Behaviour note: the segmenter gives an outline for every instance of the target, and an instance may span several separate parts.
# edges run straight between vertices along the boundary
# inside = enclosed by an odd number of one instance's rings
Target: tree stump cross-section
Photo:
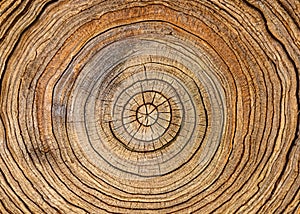
[[[71,0],[2,0],[0,4],[0,213],[77,213],[289,213],[300,213],[300,178],[299,174],[300,152],[300,88],[300,0],[157,0]]]

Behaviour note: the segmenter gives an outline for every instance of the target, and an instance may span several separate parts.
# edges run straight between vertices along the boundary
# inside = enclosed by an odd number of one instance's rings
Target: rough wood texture
[[[299,213],[300,184],[299,167],[300,144],[299,131],[300,7],[299,0],[227,0],[136,1],[132,0],[74,0],[70,1],[46,0],[5,0],[0,2],[0,115],[0,213],[7,213],[233,213]]]

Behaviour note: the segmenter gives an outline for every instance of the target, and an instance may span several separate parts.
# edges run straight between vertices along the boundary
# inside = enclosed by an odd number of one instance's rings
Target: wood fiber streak
[[[5,0],[0,2],[0,213],[198,213],[300,213],[300,178],[299,174],[300,154],[300,87],[300,3],[296,0],[195,0],[161,1],[113,0],[71,1],[51,0],[17,1]]]

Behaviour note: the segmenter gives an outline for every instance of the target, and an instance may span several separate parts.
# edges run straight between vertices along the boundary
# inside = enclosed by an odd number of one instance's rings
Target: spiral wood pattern
[[[300,161],[299,132],[300,4],[298,0],[227,0],[197,0],[159,1],[113,0],[69,1],[47,0],[21,1],[5,0],[0,2],[0,85],[1,89],[0,158],[0,213],[226,213],[299,213],[300,187],[299,165]]]

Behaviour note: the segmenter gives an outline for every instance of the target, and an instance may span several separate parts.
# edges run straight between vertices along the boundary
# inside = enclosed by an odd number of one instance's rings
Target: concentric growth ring
[[[156,56],[149,56],[139,53],[138,58],[136,54],[124,59],[123,63],[108,67],[110,71],[101,71],[103,75],[91,90],[91,94],[96,94],[87,102],[96,105],[86,106],[90,114],[95,114],[94,118],[98,118],[97,122],[88,118],[84,119],[87,125],[86,136],[99,136],[94,140],[88,137],[90,144],[82,144],[83,149],[90,147],[95,151],[95,155],[103,158],[104,163],[99,162],[99,158],[95,159],[98,166],[103,167],[108,163],[113,166],[113,172],[119,175],[123,173],[138,176],[134,179],[160,176],[171,172],[186,164],[187,160],[195,155],[195,151],[200,148],[204,133],[197,131],[197,123],[202,124],[201,128],[205,131],[206,117],[205,109],[199,93],[200,87],[197,83],[189,82],[191,79],[189,71],[179,70],[172,66],[170,59],[157,58]],[[127,44],[134,45],[137,41],[128,39],[114,43],[115,52],[119,52],[121,47],[125,52]],[[144,45],[142,51],[150,51],[151,46]],[[97,123],[96,130],[88,126]],[[74,109],[85,109],[76,106],[76,99]],[[149,42],[138,39],[139,43]],[[118,56],[114,56],[115,60],[119,61]],[[163,159],[163,154],[170,154]],[[194,92],[197,99],[191,96]],[[77,132],[82,128],[76,127]]]
[[[177,137],[182,121],[182,105],[176,91],[168,82],[155,79],[148,79],[138,82],[125,89],[117,98],[112,107],[114,109],[112,117],[111,130],[114,134],[114,135],[124,146],[132,151],[138,151],[143,152],[156,150],[167,145],[168,144]],[[123,99],[129,98],[127,102]],[[156,88],[162,91],[155,90]],[[120,114],[117,112],[123,112]]]
[[[137,122],[138,121],[141,127],[142,126],[153,128],[151,127],[156,124],[162,125],[158,122],[157,123],[158,118],[163,119],[159,117],[158,108],[166,101],[162,101],[164,102],[162,103],[157,106],[156,106],[152,103],[145,103],[141,104],[135,111],[136,111],[135,117]],[[167,111],[163,112],[162,110],[162,114],[163,113],[169,114],[167,117],[171,117],[170,116],[169,106],[168,104]],[[171,120],[166,120],[167,122],[167,126],[169,125],[170,121]],[[168,127],[162,126],[160,126],[164,129],[166,129]],[[156,132],[152,131],[152,134]],[[156,92],[153,93],[156,94]]]
[[[106,213],[152,214],[161,213],[299,213],[300,188],[299,159],[300,150],[299,125],[300,12],[297,0],[175,0],[101,0],[84,1],[80,0],[1,0],[0,8],[0,213],[65,213],[69,214]]]
[[[115,133],[119,131],[121,127],[117,125],[120,123],[119,120],[122,120],[122,125],[126,131],[126,133],[130,135],[130,139],[128,139],[124,144],[132,149],[132,151],[139,151],[133,148],[136,147],[129,146],[133,140],[137,142],[138,146],[144,142],[144,147],[150,147],[146,145],[154,142],[152,141],[158,141],[163,144],[171,141],[163,137],[170,127],[172,123],[172,114],[172,110],[170,100],[163,96],[161,92],[151,91],[143,91],[138,94],[134,95],[129,101],[122,112],[122,118],[119,119],[115,118],[112,123],[113,128],[112,132],[114,132],[115,136],[120,135]],[[180,120],[178,124],[172,124],[180,128]],[[176,129],[171,132],[177,133]],[[152,147],[155,149],[155,145],[153,143]],[[126,138],[126,135],[120,138]],[[176,116],[180,118],[180,114]],[[180,109],[176,110],[180,112]],[[174,126],[171,128],[175,128]],[[144,150],[140,150],[144,152]]]

